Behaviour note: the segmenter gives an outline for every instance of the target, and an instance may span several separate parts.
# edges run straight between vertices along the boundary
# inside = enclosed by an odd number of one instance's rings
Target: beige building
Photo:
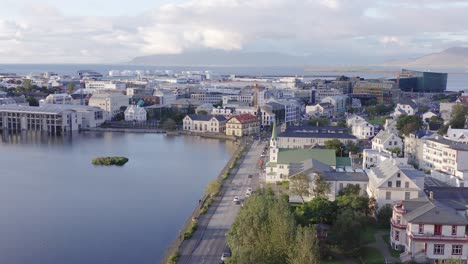
[[[239,137],[250,135],[260,132],[260,120],[256,116],[249,114],[242,114],[235,116],[231,117],[227,122],[226,127],[226,135],[233,135]]]
[[[89,106],[95,106],[100,108],[104,111],[105,115],[105,119],[108,120],[112,119],[115,115],[121,112],[121,107],[127,107],[129,104],[129,100],[127,96],[120,93],[100,93],[98,94],[93,94],[89,101]]]

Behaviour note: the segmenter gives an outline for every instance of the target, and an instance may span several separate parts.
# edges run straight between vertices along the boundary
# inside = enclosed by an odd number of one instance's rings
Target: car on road
[[[239,204],[240,203],[240,199],[239,196],[235,196],[233,200],[233,201],[235,204]]]
[[[248,187],[250,188],[247,188],[245,196],[248,197],[252,194],[252,188]]]
[[[225,261],[227,258],[231,257],[231,251],[228,245],[226,245],[221,256],[221,261]]]
[[[254,176],[250,174],[249,173],[248,178],[252,178]]]

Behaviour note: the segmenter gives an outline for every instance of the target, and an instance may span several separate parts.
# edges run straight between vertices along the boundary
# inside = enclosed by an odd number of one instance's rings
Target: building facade
[[[249,114],[243,114],[231,117],[227,122],[226,127],[226,135],[239,137],[252,135],[258,133],[260,130],[260,120],[256,116]]]
[[[104,111],[105,115],[105,119],[108,120],[112,119],[115,115],[121,112],[121,107],[127,107],[129,104],[129,98],[121,93],[102,93],[98,94],[93,94],[89,100],[88,105],[93,106],[99,107]]]
[[[221,115],[214,116],[206,115],[187,115],[183,120],[183,130],[195,132],[202,132],[221,133],[225,133],[227,119]]]

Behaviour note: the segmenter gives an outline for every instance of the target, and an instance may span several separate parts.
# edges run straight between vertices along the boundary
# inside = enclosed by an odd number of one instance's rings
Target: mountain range
[[[179,54],[161,54],[136,57],[128,63],[135,65],[181,66],[275,66],[299,66],[312,65],[317,61],[317,57],[311,56],[298,56],[274,52],[255,52],[233,51],[211,50],[206,50],[202,51],[190,51]],[[452,47],[440,52],[428,54],[417,58],[412,58],[389,61],[373,66],[422,67],[428,68],[435,67],[449,67],[453,68],[464,67],[468,67],[468,47]],[[321,57],[321,62],[325,59]]]

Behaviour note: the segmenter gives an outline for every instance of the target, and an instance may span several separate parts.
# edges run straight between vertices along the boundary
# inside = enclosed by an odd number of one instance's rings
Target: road
[[[247,188],[252,187],[255,191],[259,186],[258,174],[260,171],[257,164],[266,142],[254,141],[249,151],[241,164],[236,174],[231,176],[231,182],[226,181],[222,197],[212,205],[206,214],[199,218],[199,227],[191,239],[184,241],[180,248],[180,258],[178,263],[185,264],[218,264],[226,244],[226,234],[233,222],[241,206],[233,203],[233,198],[238,195],[242,201],[246,198],[245,195]],[[253,175],[251,179],[247,175]]]

